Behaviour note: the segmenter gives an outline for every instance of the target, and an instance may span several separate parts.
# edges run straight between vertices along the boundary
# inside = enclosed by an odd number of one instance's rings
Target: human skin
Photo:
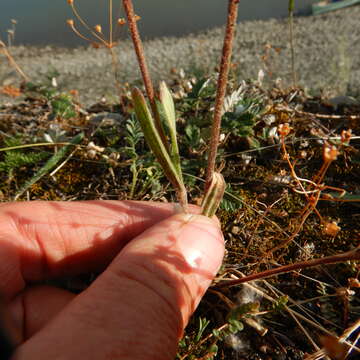
[[[223,238],[217,220],[194,214],[174,214],[174,205],[148,202],[114,201],[86,201],[82,202],[40,202],[6,203],[0,205],[0,292],[3,297],[8,329],[17,347],[12,360],[73,359],[146,359],[169,360],[175,358],[178,342],[191,315],[220,267],[224,252]],[[48,279],[69,277],[88,272],[101,273],[88,288],[77,295],[66,290],[43,284]],[[197,208],[192,208],[192,212],[198,212]]]

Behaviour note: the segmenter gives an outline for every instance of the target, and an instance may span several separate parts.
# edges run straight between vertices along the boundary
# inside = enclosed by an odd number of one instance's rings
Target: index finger
[[[8,299],[23,289],[27,282],[37,282],[49,277],[71,275],[104,269],[127,242],[154,224],[174,214],[173,204],[166,204],[151,202],[119,201],[48,202],[39,202],[8,203],[0,205],[0,292]]]

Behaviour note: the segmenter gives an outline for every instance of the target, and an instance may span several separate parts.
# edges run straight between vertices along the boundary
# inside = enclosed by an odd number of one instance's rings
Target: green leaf
[[[191,98],[198,99],[196,98],[201,97],[204,91],[209,84],[211,79],[203,78],[199,80],[198,80],[195,85],[194,85],[192,90],[189,94],[188,97]]]
[[[215,338],[220,338],[221,334],[221,333],[222,332],[217,329],[213,329],[212,331],[212,335],[213,334]]]
[[[74,105],[70,96],[66,94],[59,94],[59,95],[53,98],[50,102],[52,108],[52,112],[54,116],[56,116],[63,117],[67,119],[76,116]]]
[[[15,200],[19,198],[25,191],[40,179],[54,168],[65,156],[71,148],[75,145],[80,143],[84,137],[84,133],[80,133],[71,140],[69,144],[63,147],[47,161],[43,167],[39,169],[39,171],[28,181],[25,184],[15,197]]]
[[[234,319],[230,319],[229,322],[229,330],[232,334],[236,334],[238,332],[243,330],[244,328],[244,326],[242,322]]]
[[[242,304],[232,309],[228,315],[229,321],[230,323],[230,320],[236,320],[240,319],[246,315],[254,313],[259,311],[259,306],[261,305],[257,302],[247,302],[249,303]]]
[[[148,145],[153,152],[162,167],[165,174],[168,179],[174,187],[179,193],[184,190],[184,185],[182,179],[179,175],[178,171],[165,147],[155,126],[154,120],[142,92],[135,87],[132,91],[132,96],[135,112],[144,134],[144,136]]]
[[[160,104],[158,104],[160,116],[162,116],[166,124],[170,134],[170,139],[171,143],[170,150],[170,155],[174,165],[178,172],[179,177],[182,179],[182,175],[180,163],[180,158],[177,140],[176,121],[176,117],[175,108],[172,95],[163,80],[160,84]]]
[[[195,338],[195,342],[199,342],[202,336],[204,331],[209,324],[211,322],[205,318],[201,318],[200,316],[199,321],[199,329],[197,334]]]
[[[208,352],[213,354],[216,355],[217,355],[218,351],[218,346],[216,344],[212,344],[214,345],[210,345],[212,346],[210,347]]]
[[[176,134],[176,117],[175,108],[172,96],[165,82],[161,81],[159,89],[159,93],[160,101],[163,107],[167,122],[170,131]]]
[[[277,311],[282,311],[285,307],[287,305],[288,301],[289,300],[287,295],[283,295],[285,296],[280,296],[280,297],[276,299],[276,302],[272,304],[273,309]]]

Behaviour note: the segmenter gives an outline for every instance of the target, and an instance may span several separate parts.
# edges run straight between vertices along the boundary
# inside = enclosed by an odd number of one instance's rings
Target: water
[[[68,46],[85,45],[84,41],[78,38],[66,25],[66,19],[74,17],[66,0],[1,0],[0,25],[0,35],[5,42],[7,38],[6,30],[11,28],[11,19],[17,19],[15,38],[15,44],[37,45],[52,44]],[[142,35],[146,38],[150,38],[162,36],[179,36],[216,26],[224,25],[226,16],[227,0],[133,0],[136,11],[142,18],[139,24]],[[273,17],[286,17],[288,0],[241,0],[239,8],[239,21],[272,18]],[[102,24],[104,30],[106,29],[108,0],[74,0],[80,13],[90,25]],[[310,5],[318,0],[295,0],[297,13],[306,14],[310,13]],[[120,0],[114,0],[115,8],[114,17],[122,17],[123,15],[120,11]],[[126,30],[120,30],[119,36],[126,36]]]

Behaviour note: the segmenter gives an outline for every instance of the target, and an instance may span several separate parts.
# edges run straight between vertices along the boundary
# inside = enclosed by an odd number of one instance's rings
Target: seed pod
[[[94,27],[96,32],[101,33],[102,33],[102,29],[101,25],[97,24],[99,25],[97,25]]]
[[[336,146],[331,146],[328,144],[327,143],[324,147],[323,152],[323,156],[324,162],[329,162],[334,161],[337,159],[338,153]]]

